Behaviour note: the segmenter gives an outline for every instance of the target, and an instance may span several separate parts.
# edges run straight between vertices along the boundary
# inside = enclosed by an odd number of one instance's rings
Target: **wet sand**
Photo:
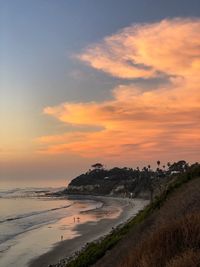
[[[55,246],[48,252],[35,259],[30,262],[29,267],[47,267],[51,264],[56,264],[61,260],[72,255],[74,253],[79,250],[87,243],[96,240],[105,235],[109,233],[112,229],[112,227],[115,227],[122,223],[126,222],[130,218],[137,214],[137,212],[143,208],[148,202],[147,200],[137,199],[132,200],[119,198],[103,197],[90,197],[90,199],[100,201],[103,203],[102,207],[85,212],[80,213],[79,218],[80,218],[79,222],[74,229],[79,235],[69,240],[64,240],[55,244]],[[88,222],[88,216],[91,216],[91,221]],[[96,220],[92,220],[93,216]]]

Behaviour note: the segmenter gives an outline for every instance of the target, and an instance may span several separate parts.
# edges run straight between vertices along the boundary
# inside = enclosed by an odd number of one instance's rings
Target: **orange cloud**
[[[160,71],[170,75],[178,75],[182,76],[190,74],[191,67],[196,74],[200,70],[199,61],[199,41],[200,37],[199,24],[199,20],[183,19],[177,18],[179,19],[165,20],[152,24],[134,25],[126,28],[114,35],[107,37],[99,44],[93,45],[77,57],[95,68],[101,70],[115,77],[126,78],[130,79],[139,77],[144,78],[158,76]]]
[[[82,53],[78,58],[96,68],[116,77],[131,79],[138,77],[145,78],[158,76],[162,73],[170,77],[168,85],[161,85],[155,90],[145,91],[133,84],[127,85],[121,85],[113,89],[112,93],[113,99],[99,102],[95,101],[84,103],[64,103],[55,107],[45,107],[44,113],[55,117],[62,122],[73,125],[82,125],[86,127],[99,126],[99,130],[70,133],[58,136],[45,136],[40,138],[41,153],[73,153],[88,157],[100,156],[105,157],[116,157],[125,158],[136,157],[140,159],[153,158],[151,156],[176,154],[180,157],[197,158],[200,150],[200,79],[199,75],[200,67],[200,20],[182,19],[173,19],[151,24],[137,25],[126,28],[116,34],[106,38],[99,44],[93,45]]]

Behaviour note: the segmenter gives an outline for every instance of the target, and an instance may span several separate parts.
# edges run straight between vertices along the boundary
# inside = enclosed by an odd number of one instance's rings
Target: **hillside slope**
[[[159,267],[194,267],[200,266],[200,178],[197,178],[184,184],[173,192],[160,209],[157,209],[141,223],[132,228],[127,235],[102,257],[93,267]]]

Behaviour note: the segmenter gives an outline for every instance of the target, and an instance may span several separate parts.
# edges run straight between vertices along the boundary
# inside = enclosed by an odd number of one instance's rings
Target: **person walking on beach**
[[[63,235],[61,235],[61,241],[63,241]]]

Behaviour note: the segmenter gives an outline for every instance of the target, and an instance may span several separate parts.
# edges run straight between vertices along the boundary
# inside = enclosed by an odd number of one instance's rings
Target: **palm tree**
[[[163,165],[163,169],[165,170],[165,165]]]
[[[159,159],[157,162],[158,167],[159,169],[160,163]]]

